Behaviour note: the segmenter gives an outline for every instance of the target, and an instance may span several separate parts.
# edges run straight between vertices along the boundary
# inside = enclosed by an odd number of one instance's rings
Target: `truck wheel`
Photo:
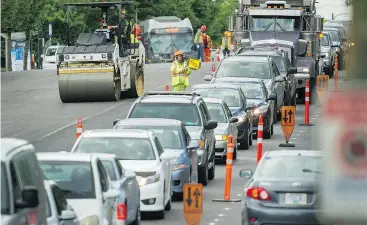
[[[292,106],[296,107],[297,103],[296,93],[294,93],[293,97],[292,95],[291,106]]]
[[[144,73],[143,69],[140,68],[139,67],[137,72],[136,64],[133,64],[131,65],[130,74],[131,88],[127,91],[124,93],[127,98],[137,98],[143,95],[144,89]]]
[[[212,160],[213,165],[210,169],[208,173],[208,176],[209,180],[213,180],[215,177],[215,158],[213,155],[213,162]]]
[[[301,100],[302,104],[305,104],[305,88],[302,88],[298,90],[297,95],[298,93],[298,98]]]
[[[208,166],[206,162],[205,165],[202,167],[200,167],[199,172],[199,182],[205,186],[207,186],[208,182]]]

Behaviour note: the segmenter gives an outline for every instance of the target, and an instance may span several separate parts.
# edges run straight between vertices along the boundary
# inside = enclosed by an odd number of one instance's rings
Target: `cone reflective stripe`
[[[83,131],[82,119],[83,118],[79,117],[77,123],[76,137],[78,138],[82,133]]]
[[[310,95],[309,90],[310,92],[310,85],[309,80],[306,80],[305,95],[305,106],[304,123],[305,125],[309,125],[309,102],[310,98],[309,100]]]
[[[230,200],[230,194],[232,175],[232,169],[233,159],[234,145],[235,143],[234,138],[233,136],[229,136],[227,142],[227,146],[226,165],[226,171],[224,196],[224,200]]]
[[[212,76],[214,76],[215,70],[215,64],[213,64],[212,67],[211,72]]]
[[[262,148],[263,132],[263,119],[262,115],[259,116],[258,127],[257,144],[257,163],[259,162],[262,156]]]

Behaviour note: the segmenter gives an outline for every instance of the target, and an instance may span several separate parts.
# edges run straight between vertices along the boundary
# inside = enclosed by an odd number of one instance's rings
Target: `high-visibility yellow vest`
[[[231,45],[231,38],[227,37],[229,38],[223,37],[222,40],[222,46],[223,50],[225,48],[227,48],[230,49]],[[225,44],[225,40],[228,39],[228,46],[226,47]]]
[[[194,42],[195,44],[199,43],[202,44],[203,42],[203,33],[201,31],[197,31],[196,36],[195,34]]]
[[[172,86],[175,86],[179,84],[184,84],[187,88],[189,85],[189,79],[188,77],[191,73],[191,71],[189,67],[188,66],[188,62],[186,61],[180,62],[176,60],[172,63],[170,70],[172,77]]]

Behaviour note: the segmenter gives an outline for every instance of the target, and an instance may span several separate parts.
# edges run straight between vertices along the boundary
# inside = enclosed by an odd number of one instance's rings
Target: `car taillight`
[[[116,214],[117,220],[126,220],[126,205],[121,203],[119,205],[118,203],[116,210]]]
[[[257,200],[266,200],[270,201],[271,199],[269,195],[265,189],[261,187],[254,187],[256,188],[251,188],[247,189],[246,194],[246,196]]]

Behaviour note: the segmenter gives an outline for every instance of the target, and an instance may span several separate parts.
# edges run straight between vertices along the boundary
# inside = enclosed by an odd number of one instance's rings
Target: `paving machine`
[[[276,47],[287,53],[293,67],[293,71],[297,71],[295,75],[296,80],[297,96],[304,101],[305,97],[305,83],[309,78],[311,85],[311,91],[316,82],[316,76],[323,73],[323,62],[320,50],[320,35],[323,29],[323,18],[317,15],[315,6],[316,0],[295,0],[277,1],[255,0],[238,0],[239,4],[236,16],[236,25],[234,29],[234,39],[237,48],[241,46],[245,47],[250,46],[263,46]]]
[[[134,21],[131,17],[121,18],[121,10],[132,9],[136,11],[137,2],[128,2],[108,2],[74,3],[66,4],[67,8],[67,33],[68,45],[59,49],[57,53],[58,57],[57,68],[59,92],[60,98],[63,103],[72,102],[117,101],[121,98],[135,98],[143,95],[144,87],[145,50],[142,43],[131,38],[132,35],[139,35],[132,33]],[[88,33],[80,33],[75,43],[71,43],[70,36],[70,17],[72,9],[79,7],[89,7],[88,9],[102,12],[100,29],[93,29]],[[117,24],[111,24],[108,18],[114,18]]]

